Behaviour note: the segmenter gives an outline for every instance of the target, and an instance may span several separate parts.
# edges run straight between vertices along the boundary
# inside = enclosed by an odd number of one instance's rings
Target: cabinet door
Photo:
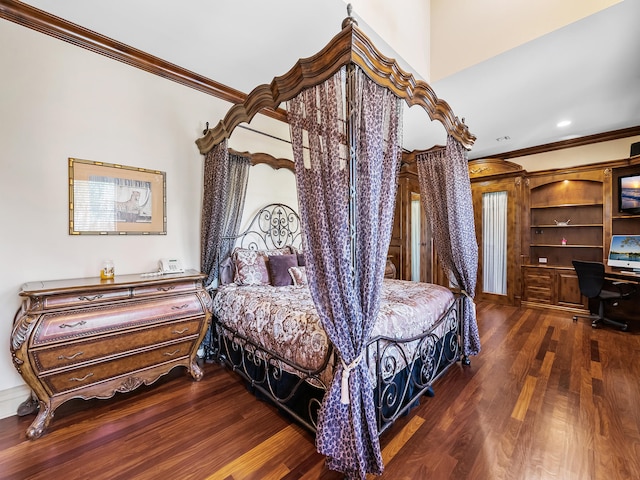
[[[397,197],[393,231],[389,250],[389,254],[396,267],[398,279],[426,282],[434,282],[433,267],[433,260],[432,237],[429,223],[421,201],[417,175],[404,173],[400,175]]]
[[[570,271],[558,270],[556,274],[556,286],[557,298],[555,302],[557,305],[578,308],[588,308],[588,305],[582,296],[579,287],[578,278],[574,271]]]

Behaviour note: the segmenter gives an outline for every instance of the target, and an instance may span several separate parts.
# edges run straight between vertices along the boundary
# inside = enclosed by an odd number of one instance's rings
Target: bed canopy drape
[[[470,148],[475,139],[465,124],[456,117],[447,103],[437,97],[430,86],[402,70],[395,61],[382,55],[359,29],[351,15],[343,23],[341,32],[318,54],[298,61],[288,73],[254,89],[243,103],[234,105],[220,123],[196,141],[202,155],[222,146],[240,123],[248,122],[263,109],[275,109],[287,102],[294,154],[301,218],[305,233],[305,254],[313,300],[327,332],[339,355],[339,363],[333,383],[324,398],[315,441],[319,451],[328,457],[328,467],[345,473],[348,478],[365,478],[367,473],[381,474],[383,467],[373,413],[373,401],[368,376],[360,361],[361,352],[380,304],[379,295],[390,238],[401,152],[401,106],[403,99],[409,106],[418,105],[425,109],[431,119],[441,122],[452,141],[462,148]],[[332,215],[330,237],[322,220]],[[476,317],[464,317],[474,325]]]
[[[345,67],[325,82],[305,90],[288,104],[301,217],[304,225],[304,235],[310,291],[323,326],[341,360],[318,417],[316,440],[318,451],[327,457],[329,467],[355,477],[362,472],[382,473],[383,469],[369,372],[362,357],[380,308],[380,292],[392,227],[397,175],[401,157],[400,124],[401,100],[388,90],[374,83],[358,67]],[[350,190],[350,178],[356,178],[356,189]],[[345,90],[353,91],[348,104]],[[347,149],[347,137],[352,148]]]
[[[230,153],[227,148],[226,139],[206,154],[204,163],[203,196],[203,202],[201,222],[201,271],[208,275],[204,282],[207,289],[217,285],[220,267],[220,262],[225,256],[230,254],[231,246],[225,251],[221,251],[222,239],[237,234],[243,209],[248,179],[249,168],[251,164],[249,158],[235,153]]]
[[[475,235],[474,216],[470,182],[463,180],[468,177],[468,165],[465,149],[449,134],[446,147],[436,149],[417,155],[416,159],[421,197],[421,201],[433,227],[435,247],[444,270],[450,272],[456,285],[460,288],[464,296],[465,307],[463,311],[462,329],[463,351],[467,360],[469,355],[477,355],[480,350],[480,339],[476,321],[474,301],[478,266],[478,248]]]

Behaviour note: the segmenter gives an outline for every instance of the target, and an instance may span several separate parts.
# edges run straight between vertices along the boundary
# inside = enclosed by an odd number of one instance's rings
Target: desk
[[[640,320],[640,274],[626,273],[620,269],[613,269],[605,265],[605,279],[616,282],[622,281],[636,285],[636,292],[629,298],[618,303],[618,306],[606,305],[604,315],[613,319],[619,319],[624,321],[633,320]]]
[[[631,273],[627,270],[621,269],[614,269],[608,266],[605,266],[605,274],[606,278],[614,280],[622,280],[627,281],[630,283],[640,284],[640,273]]]

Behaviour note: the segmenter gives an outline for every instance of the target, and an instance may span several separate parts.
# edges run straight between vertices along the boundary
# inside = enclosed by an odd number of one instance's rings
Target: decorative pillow
[[[300,286],[307,285],[306,267],[302,266],[296,267],[289,267],[289,273],[293,281],[293,285]]]
[[[269,278],[265,260],[265,256],[262,252],[255,250],[237,248],[234,252],[233,256],[235,265],[235,271],[234,282],[239,285],[252,285],[269,284]]]
[[[267,264],[271,286],[285,286],[292,285],[293,281],[291,276],[289,273],[289,268],[298,266],[298,259],[296,254],[285,254],[283,255],[269,256]]]
[[[305,266],[305,257],[303,253],[298,253],[297,256],[297,265],[300,266]]]
[[[239,285],[269,285],[269,275],[267,267],[268,256],[291,254],[291,250],[286,247],[281,249],[265,250],[255,250],[237,247],[232,256],[235,267],[235,271],[234,282]]]

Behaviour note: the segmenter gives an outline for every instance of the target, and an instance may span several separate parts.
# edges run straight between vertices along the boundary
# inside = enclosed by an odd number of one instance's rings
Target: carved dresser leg
[[[191,375],[195,381],[200,381],[203,377],[203,372],[202,368],[198,365],[197,361],[193,360],[191,363],[191,367],[190,367],[189,371]]]
[[[35,419],[27,430],[26,435],[28,439],[33,440],[39,438],[42,434],[49,424],[53,414],[50,407],[50,404],[44,402],[40,402],[40,407],[39,412]]]

